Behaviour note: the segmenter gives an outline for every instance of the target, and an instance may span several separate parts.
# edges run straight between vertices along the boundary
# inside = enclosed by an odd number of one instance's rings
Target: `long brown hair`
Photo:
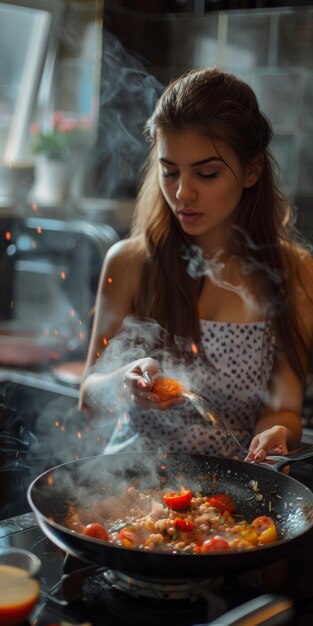
[[[301,280],[299,272],[299,260],[296,252],[292,210],[276,181],[274,171],[275,163],[268,148],[272,135],[270,123],[260,111],[255,94],[248,85],[233,75],[216,68],[205,68],[192,71],[175,80],[166,88],[145,128],[146,135],[152,145],[137,201],[131,236],[139,237],[145,256],[136,307],[136,314],[154,319],[172,336],[189,337],[196,342],[200,342],[200,330],[197,307],[202,284],[202,278],[192,278],[187,271],[187,262],[182,253],[184,246],[192,246],[194,240],[185,234],[166,203],[159,186],[155,141],[157,129],[180,131],[191,130],[203,134],[212,140],[222,139],[232,147],[244,167],[261,158],[263,165],[260,177],[252,187],[244,189],[233,231],[233,240],[240,244],[241,253],[257,270],[264,295],[271,306],[270,314],[274,321],[281,343],[293,368],[303,381],[310,347],[296,314],[295,293],[296,280]]]

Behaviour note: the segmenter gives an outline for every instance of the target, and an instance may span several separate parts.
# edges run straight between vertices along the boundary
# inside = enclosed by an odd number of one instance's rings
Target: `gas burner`
[[[130,576],[121,572],[106,569],[103,573],[104,578],[108,585],[121,592],[134,598],[152,598],[156,600],[188,600],[192,602],[201,598],[207,598],[209,592],[218,587],[223,582],[223,578],[195,579],[176,579],[172,580],[162,579],[155,579],[147,577],[143,578]]]

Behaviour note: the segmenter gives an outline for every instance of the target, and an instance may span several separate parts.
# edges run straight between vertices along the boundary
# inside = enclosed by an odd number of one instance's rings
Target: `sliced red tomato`
[[[267,516],[259,516],[252,521],[252,525],[256,530],[258,534],[258,543],[264,544],[268,544],[273,542],[277,540],[279,536],[278,537],[278,532],[274,521],[271,517]]]
[[[189,532],[190,531],[194,530],[194,523],[190,520],[188,520],[180,518],[176,518],[174,521],[176,527],[180,530]]]
[[[236,509],[236,504],[234,500],[227,494],[221,493],[217,493],[212,496],[209,500],[210,507],[211,506],[216,508],[223,514],[226,510],[230,513],[234,513]]]
[[[183,510],[187,508],[190,503],[192,498],[192,494],[191,490],[185,490],[182,486],[180,492],[170,492],[164,495],[163,499],[166,505],[171,509],[177,511]]]
[[[253,527],[260,533],[266,530],[271,526],[274,525],[274,521],[271,517],[267,516],[263,515],[265,516],[260,516],[254,519],[252,522]]]
[[[107,541],[109,537],[108,533],[104,526],[98,523],[90,523],[84,528],[83,533],[85,535],[90,537]]]
[[[217,536],[212,538],[211,538],[204,541],[200,547],[199,553],[203,553],[221,551],[227,550],[231,548],[230,547],[227,541],[221,537]]]

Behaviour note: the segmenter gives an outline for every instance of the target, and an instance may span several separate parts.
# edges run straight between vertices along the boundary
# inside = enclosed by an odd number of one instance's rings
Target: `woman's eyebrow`
[[[212,156],[202,160],[194,162],[189,165],[192,167],[196,167],[204,165],[209,163],[213,161],[223,161],[220,157],[216,156]],[[163,157],[160,157],[159,160],[162,163],[177,167],[177,164]]]

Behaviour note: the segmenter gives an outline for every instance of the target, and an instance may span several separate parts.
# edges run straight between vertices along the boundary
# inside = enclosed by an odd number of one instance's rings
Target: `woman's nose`
[[[196,191],[189,180],[185,179],[180,179],[178,189],[177,187],[176,195],[176,199],[182,201],[190,201],[195,199],[196,197]]]

